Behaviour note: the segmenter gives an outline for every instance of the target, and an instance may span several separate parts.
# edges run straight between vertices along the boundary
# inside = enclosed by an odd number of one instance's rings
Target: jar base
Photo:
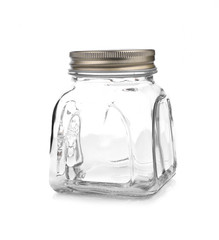
[[[154,178],[149,181],[136,181],[119,184],[115,183],[93,182],[84,181],[66,180],[56,179],[55,182],[51,183],[51,187],[56,191],[61,193],[66,192],[66,193],[81,194],[99,194],[111,196],[126,197],[145,197],[154,194],[160,190],[175,174],[175,170],[176,168],[172,166],[167,170],[158,178]]]

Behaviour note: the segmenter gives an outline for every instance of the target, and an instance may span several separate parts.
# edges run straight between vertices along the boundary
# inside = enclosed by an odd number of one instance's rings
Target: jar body
[[[73,89],[66,93],[58,102],[54,110],[51,143],[51,152],[50,184],[55,191],[86,192],[126,196],[145,196],[156,192],[174,175],[176,166],[176,161],[172,128],[172,117],[170,104],[169,100],[163,90],[154,83],[152,74],[145,73],[139,75],[133,74],[115,76],[111,74],[89,75],[78,74],[74,76],[75,83]]]

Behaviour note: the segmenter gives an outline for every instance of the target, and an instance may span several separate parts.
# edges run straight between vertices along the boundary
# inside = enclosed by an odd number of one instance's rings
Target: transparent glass
[[[143,72],[99,73],[84,73],[80,72],[73,74],[73,88],[62,96],[56,105],[53,114],[51,144],[50,155],[51,155],[50,184],[55,191],[64,192],[97,193],[123,196],[140,197],[155,193],[175,174],[176,162],[172,126],[172,116],[170,102],[163,89],[156,85],[153,79],[154,69]]]

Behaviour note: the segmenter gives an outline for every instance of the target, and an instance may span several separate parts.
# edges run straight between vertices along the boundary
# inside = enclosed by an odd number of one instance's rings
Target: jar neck
[[[104,82],[116,83],[127,82],[132,82],[132,83],[136,82],[147,81],[154,82],[153,80],[153,76],[157,71],[156,67],[155,69],[150,69],[142,71],[136,71],[106,72],[96,72],[92,71],[88,72],[84,71],[70,72],[70,76],[71,74],[74,82],[82,82],[93,81],[103,83],[103,80],[105,80]]]

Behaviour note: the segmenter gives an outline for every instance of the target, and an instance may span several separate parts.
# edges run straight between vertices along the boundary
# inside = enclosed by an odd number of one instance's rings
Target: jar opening
[[[156,73],[157,73],[157,69],[155,68],[146,70],[138,71],[116,71],[112,72],[108,71],[109,72],[105,71],[81,71],[83,70],[77,71],[69,71],[69,74],[75,76],[88,77],[96,77],[94,78],[103,77],[118,77],[116,78],[122,77],[120,78],[127,77],[131,77],[146,76],[150,76]]]

